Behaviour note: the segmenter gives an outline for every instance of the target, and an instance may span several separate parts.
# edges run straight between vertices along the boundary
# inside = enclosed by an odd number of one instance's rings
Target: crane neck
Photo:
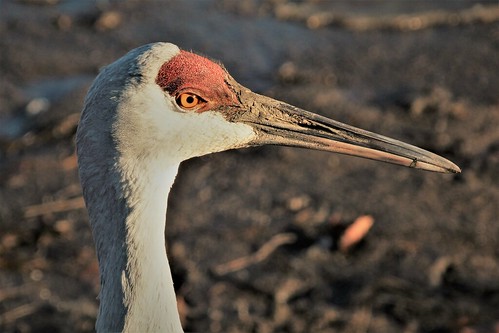
[[[171,163],[170,167],[159,163],[144,163],[130,162],[130,159],[121,158],[100,181],[101,195],[86,195],[87,204],[95,240],[101,278],[100,306],[96,328],[98,332],[118,331],[129,332],[183,332],[178,312],[173,282],[165,247],[165,220],[168,195],[178,170],[178,163]]]

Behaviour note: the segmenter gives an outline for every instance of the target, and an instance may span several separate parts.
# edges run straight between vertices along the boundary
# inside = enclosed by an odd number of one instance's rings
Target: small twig
[[[29,315],[33,313],[38,309],[38,305],[37,305],[33,303],[28,303],[30,304],[25,304],[12,309],[7,311],[0,315],[1,321],[5,324],[9,324],[14,322],[21,318]]]
[[[234,272],[263,261],[269,257],[278,247],[283,245],[292,243],[296,241],[296,235],[291,233],[282,233],[276,235],[264,244],[254,253],[250,255],[242,257],[220,265],[216,266],[213,270],[219,276]]]
[[[291,4],[285,4],[277,7],[275,13],[278,18],[285,20],[301,21],[306,23],[309,28],[314,29],[322,28],[328,26],[337,26],[356,31],[363,31],[387,29],[403,31],[414,31],[437,26],[444,26],[467,25],[479,23],[485,24],[499,21],[499,6],[495,5],[491,5],[487,6],[479,5],[457,11],[446,11],[440,10],[401,15],[393,15],[377,17],[366,15],[345,15],[332,10],[321,11],[316,9],[308,4],[301,5]]]
[[[65,200],[55,201],[26,207],[24,213],[24,218],[29,218],[52,213],[81,209],[86,207],[82,196],[76,198]]]
[[[7,299],[15,297],[21,295],[26,295],[32,293],[33,291],[32,285],[28,284],[23,284],[25,285],[10,287],[0,289],[0,303],[6,300]]]

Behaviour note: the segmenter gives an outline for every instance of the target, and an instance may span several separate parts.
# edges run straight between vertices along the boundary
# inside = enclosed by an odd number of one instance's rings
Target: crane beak
[[[241,122],[250,125],[258,135],[249,145],[254,146],[269,144],[299,147],[326,151],[361,157],[415,168],[444,173],[461,173],[460,168],[449,160],[430,152],[409,144],[374,133],[341,123],[276,100],[252,92],[243,87],[237,93],[242,108],[228,116],[230,121]]]

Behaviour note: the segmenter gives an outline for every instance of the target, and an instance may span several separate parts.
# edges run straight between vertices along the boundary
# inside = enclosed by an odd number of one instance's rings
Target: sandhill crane
[[[169,43],[153,43],[135,49],[102,70],[93,83],[86,97],[76,140],[80,178],[97,252],[101,280],[100,305],[96,326],[97,332],[182,332],[164,239],[167,198],[181,162],[189,158],[230,149],[270,144],[302,147],[358,156],[428,170],[446,173],[461,172],[455,164],[437,155],[402,142],[337,122],[255,93],[237,83],[221,65]]]

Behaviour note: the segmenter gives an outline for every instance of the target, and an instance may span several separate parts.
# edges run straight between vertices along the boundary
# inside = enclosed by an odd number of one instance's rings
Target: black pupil
[[[195,102],[195,98],[192,96],[188,96],[186,100],[187,104],[191,104]]]

